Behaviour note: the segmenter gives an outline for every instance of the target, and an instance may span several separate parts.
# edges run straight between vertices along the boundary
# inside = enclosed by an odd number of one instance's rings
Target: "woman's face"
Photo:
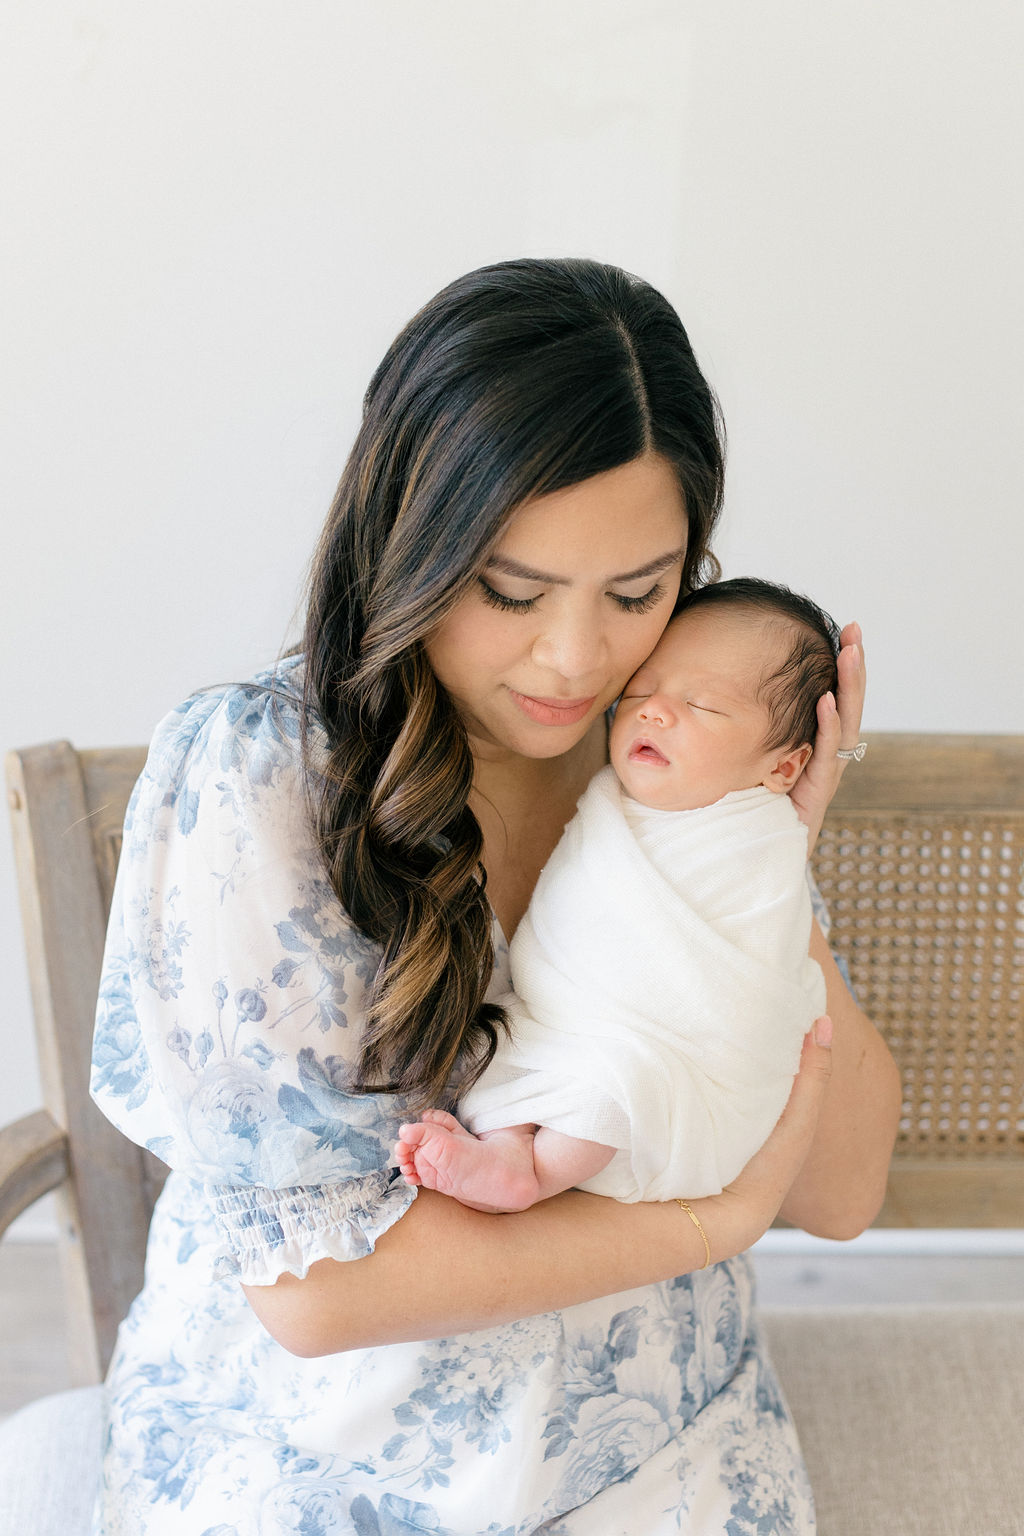
[[[513,516],[473,587],[425,644],[435,675],[459,708],[475,755],[492,758],[510,753],[536,759],[561,755],[580,741],[656,644],[678,598],[688,525],[676,473],[661,456],[650,454],[565,489],[528,499]]]

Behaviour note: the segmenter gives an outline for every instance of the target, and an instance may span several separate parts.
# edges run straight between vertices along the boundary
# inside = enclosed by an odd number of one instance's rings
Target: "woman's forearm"
[[[408,1213],[378,1241],[373,1255],[347,1263],[326,1258],[312,1265],[304,1280],[284,1274],[273,1287],[245,1287],[250,1304],[271,1335],[294,1355],[313,1356],[375,1345],[433,1338],[489,1327],[651,1283],[700,1267],[706,1255],[698,1231],[676,1203],[626,1205],[573,1189],[516,1214],[494,1215],[473,1211],[446,1196],[422,1189]],[[752,1240],[748,1211],[705,1212],[716,1261],[740,1251]],[[697,1213],[714,1201],[694,1201]]]
[[[901,1097],[898,1072],[883,1039],[852,999],[816,922],[812,931],[811,955],[821,965],[826,980],[829,1014],[833,1022],[833,1070],[816,1133],[806,1159],[779,1211],[784,1219],[816,1235],[844,1240],[858,1235],[876,1216],[885,1194],[887,1172],[898,1125]]]
[[[706,1255],[699,1229],[676,1202],[624,1204],[573,1189],[516,1214],[494,1215],[473,1211],[444,1195],[421,1190],[411,1209],[378,1241],[373,1255],[346,1263],[327,1258],[312,1265],[303,1280],[286,1273],[272,1286],[244,1287],[251,1307],[271,1335],[289,1352],[306,1357],[482,1329],[664,1280],[703,1267]],[[808,1035],[787,1108],[764,1146],[724,1192],[689,1202],[706,1233],[713,1263],[737,1255],[759,1238],[775,1218],[814,1139],[831,1072],[831,1052]]]

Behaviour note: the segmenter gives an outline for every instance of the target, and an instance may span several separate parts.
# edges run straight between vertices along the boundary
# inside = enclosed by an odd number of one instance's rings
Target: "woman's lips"
[[[638,762],[658,766],[669,766],[669,760],[653,743],[646,739],[640,738],[631,745],[627,755],[627,760],[631,762]]]
[[[567,700],[535,697],[524,695],[510,688],[511,695],[522,711],[534,722],[545,725],[572,725],[583,719],[595,703],[597,695],[583,699]]]

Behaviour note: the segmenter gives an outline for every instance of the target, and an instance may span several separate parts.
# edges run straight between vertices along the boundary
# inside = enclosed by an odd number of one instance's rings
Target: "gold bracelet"
[[[676,1197],[676,1201],[686,1213],[695,1226],[703,1241],[705,1252],[705,1262],[700,1266],[701,1270],[706,1269],[711,1264],[711,1253],[709,1241],[703,1225],[689,1204],[683,1199]]]

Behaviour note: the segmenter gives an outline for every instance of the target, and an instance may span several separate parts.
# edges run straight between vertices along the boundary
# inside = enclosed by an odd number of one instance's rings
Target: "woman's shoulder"
[[[291,815],[304,801],[305,776],[302,741],[304,657],[288,656],[246,680],[200,688],[159,720],[125,818],[125,857],[138,856],[144,843],[176,835],[191,838],[202,806],[232,806],[241,826]],[[313,719],[306,737],[314,752],[322,727]]]
[[[252,768],[259,774],[262,756],[293,755],[300,738],[303,703],[303,658],[298,655],[286,658],[246,680],[202,687],[168,712],[156,725],[149,755],[174,770],[191,758],[230,754],[234,745],[244,748],[246,744],[260,748]]]
[[[269,787],[302,774],[303,658],[299,655],[284,658],[246,680],[200,688],[160,719],[153,734],[140,784],[158,790],[164,805],[177,807],[182,831],[186,830],[199,786],[225,778],[251,791]],[[315,719],[309,725],[314,741],[320,729]]]

